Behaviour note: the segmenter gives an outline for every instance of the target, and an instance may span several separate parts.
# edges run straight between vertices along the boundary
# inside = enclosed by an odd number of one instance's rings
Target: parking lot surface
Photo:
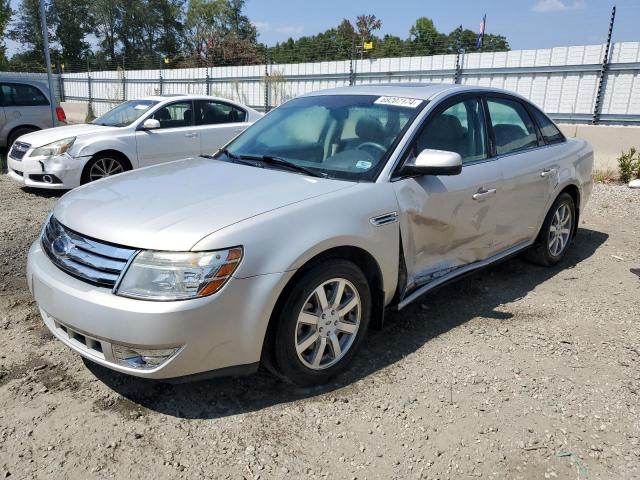
[[[26,252],[59,195],[26,190],[2,175],[0,185],[0,478],[189,478],[370,478],[425,478],[436,479],[501,478],[639,479],[640,475],[640,281],[635,269],[640,269],[640,193],[621,186],[596,185],[592,201],[583,214],[578,235],[564,262],[553,269],[538,267],[515,258],[432,293],[389,319],[383,330],[371,332],[350,371],[324,388],[300,389],[284,384],[264,372],[249,377],[217,379],[193,384],[165,385],[125,377],[88,363],[51,337],[40,318],[25,281]]]

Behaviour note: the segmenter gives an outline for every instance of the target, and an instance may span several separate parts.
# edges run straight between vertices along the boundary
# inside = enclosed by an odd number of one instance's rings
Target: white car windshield
[[[289,164],[300,170],[304,169],[320,176],[357,181],[374,181],[405,130],[425,104],[424,100],[374,95],[320,95],[294,99],[277,108],[244,132],[217,155],[216,159],[246,163],[261,167],[282,168]]]
[[[157,101],[149,100],[133,100],[124,102],[95,120],[91,123],[99,125],[118,127],[123,127],[128,126],[149,110],[152,107],[158,103]]]

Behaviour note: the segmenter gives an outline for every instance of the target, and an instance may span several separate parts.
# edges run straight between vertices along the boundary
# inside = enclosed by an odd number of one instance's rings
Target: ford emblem
[[[58,257],[67,257],[73,246],[69,240],[66,236],[58,236],[51,244],[51,248],[53,253]]]

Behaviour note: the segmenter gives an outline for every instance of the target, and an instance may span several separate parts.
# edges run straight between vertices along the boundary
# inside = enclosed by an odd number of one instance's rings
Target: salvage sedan
[[[28,282],[47,327],[60,340],[87,359],[123,373],[155,379],[193,378],[254,372],[261,362],[280,377],[299,385],[319,385],[346,368],[356,356],[369,327],[382,327],[385,309],[401,309],[438,285],[520,252],[548,267],[562,261],[576,232],[579,216],[592,191],[593,151],[583,140],[567,139],[543,112],[521,97],[498,90],[447,85],[375,85],[321,91],[291,100],[268,114],[215,154],[198,160],[178,161],[109,178],[63,195],[28,254]]]

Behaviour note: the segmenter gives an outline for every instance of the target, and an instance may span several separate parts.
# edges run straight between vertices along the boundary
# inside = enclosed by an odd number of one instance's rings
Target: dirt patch
[[[525,479],[536,478],[640,479],[640,279],[633,271],[640,268],[640,193],[621,186],[596,185],[592,201],[583,214],[580,230],[565,262],[552,270],[535,266],[516,258],[434,292],[389,319],[383,330],[370,333],[351,370],[325,388],[294,389],[262,371],[247,378],[225,378],[190,384],[163,385],[120,375],[85,361],[48,335],[27,289],[24,273],[27,250],[59,196],[24,190],[5,177],[0,177],[3,212],[0,216],[0,404],[0,477],[21,478],[277,478],[474,478]]]

